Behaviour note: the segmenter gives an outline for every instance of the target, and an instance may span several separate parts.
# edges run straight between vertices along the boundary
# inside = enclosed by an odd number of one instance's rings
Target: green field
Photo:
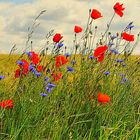
[[[79,56],[76,57],[77,63],[74,67],[74,72],[66,72],[66,66],[60,68],[64,75],[62,79],[56,82],[51,79],[52,82],[57,85],[51,93],[49,93],[47,97],[41,97],[39,93],[45,92],[44,85],[44,76],[51,76],[44,73],[43,72],[41,77],[36,77],[30,74],[28,76],[21,79],[14,79],[14,72],[16,69],[16,62],[19,56],[15,55],[9,57],[6,55],[0,55],[0,71],[1,75],[5,75],[5,79],[0,81],[0,100],[11,99],[14,101],[14,105],[13,109],[1,109],[0,116],[0,136],[2,140],[78,140],[139,140],[140,132],[140,86],[140,77],[139,56],[132,56],[125,61],[126,66],[122,66],[122,63],[117,63],[113,60],[119,56],[114,55],[110,56],[108,55],[103,63],[98,63],[94,60],[86,59],[88,60],[81,61]],[[98,103],[97,96],[99,92],[109,95],[111,99],[111,101],[107,103]],[[119,73],[123,73],[127,79],[129,80],[122,84],[122,78]],[[105,71],[110,71],[109,75],[104,74]],[[118,57],[123,59],[123,55]],[[73,56],[68,59],[71,60]],[[69,61],[67,65],[70,65]]]

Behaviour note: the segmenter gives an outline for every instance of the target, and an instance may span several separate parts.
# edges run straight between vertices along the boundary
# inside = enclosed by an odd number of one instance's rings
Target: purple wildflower
[[[73,60],[71,62],[72,65],[76,64],[76,62],[77,61]]]
[[[124,61],[121,59],[115,59],[115,61],[119,63],[120,61],[120,63]]]
[[[46,91],[49,93],[54,89],[52,88],[46,87]]]
[[[4,76],[0,76],[0,80],[4,79],[6,77]]]
[[[115,54],[119,54],[120,53],[116,50],[110,50],[111,52]]]
[[[39,94],[43,97],[44,97],[48,96],[48,94],[44,93]]]
[[[23,62],[19,60],[16,62],[18,65],[24,65],[24,62]]]
[[[71,55],[69,53],[65,53],[64,55],[65,57],[69,57]]]
[[[37,76],[41,76],[41,73],[37,72],[33,73]]]
[[[128,78],[123,78],[122,80],[125,82],[129,81],[128,80]]]
[[[103,73],[106,75],[109,75],[110,73],[111,72],[107,71]]]
[[[123,77],[126,75],[122,73],[121,74],[120,72],[120,76]]]
[[[35,68],[31,65],[29,65],[29,70],[34,73],[36,73],[36,72]]]
[[[122,64],[123,67],[128,66],[126,64]]]
[[[45,82],[47,82],[51,79],[49,77],[45,76],[44,78]]]
[[[122,81],[121,80],[121,84],[124,84],[126,82]]]
[[[134,26],[132,24],[134,23],[132,22],[131,21],[125,29],[125,31],[129,29],[131,30]]]
[[[53,88],[57,86],[56,85],[51,83],[47,83],[49,84],[47,85],[49,88]]]
[[[112,40],[118,37],[115,35],[111,35],[110,37]]]
[[[113,42],[109,42],[108,45],[109,47],[110,45],[110,47],[114,45],[114,43]]]
[[[61,43],[58,43],[58,46],[59,48],[63,46],[65,44]]]
[[[67,71],[72,72],[74,72],[74,69],[73,68],[68,66],[67,69]]]
[[[94,56],[90,55],[92,56],[89,56],[89,59],[94,59]]]
[[[128,81],[128,78],[123,78],[121,82],[121,84],[123,84]]]
[[[27,55],[31,57],[32,56],[32,52],[26,52]]]

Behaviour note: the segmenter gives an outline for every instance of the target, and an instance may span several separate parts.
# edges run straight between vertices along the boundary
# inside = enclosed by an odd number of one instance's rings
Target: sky
[[[43,9],[47,11],[41,16],[37,22],[41,24],[36,28],[32,38],[33,44],[34,49],[38,50],[44,45],[45,41],[45,37],[48,32],[52,29],[54,29],[55,33],[61,33],[64,37],[64,42],[67,47],[71,48],[73,41],[74,36],[73,29],[76,24],[84,28],[86,24],[88,16],[88,9],[97,9],[102,12],[103,17],[98,20],[94,20],[93,27],[97,25],[99,30],[97,36],[101,37],[101,32],[105,32],[106,25],[109,21],[113,14],[113,7],[116,2],[123,3],[125,8],[123,17],[116,16],[112,23],[110,30],[113,33],[120,32],[133,20],[135,28],[133,29],[131,34],[135,34],[136,37],[140,30],[140,23],[138,15],[138,12],[140,12],[140,1],[138,0],[81,0],[0,0],[0,53],[9,53],[14,44],[16,44],[16,48],[20,51],[24,48],[27,39],[28,29],[32,24],[35,18]],[[140,42],[133,53],[135,54],[140,54]]]

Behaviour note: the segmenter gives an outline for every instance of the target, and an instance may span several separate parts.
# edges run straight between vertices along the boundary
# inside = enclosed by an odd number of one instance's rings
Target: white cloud
[[[103,18],[94,21],[94,26],[98,25],[101,32],[105,29],[107,21],[112,17],[113,11],[112,7],[116,2],[116,0],[110,0],[102,1],[94,0],[96,1],[88,0],[57,0],[53,1],[47,0],[35,0],[31,3],[17,4],[10,2],[0,2],[0,39],[0,45],[1,43],[0,52],[8,52],[13,44],[16,43],[19,49],[25,46],[25,42],[27,37],[27,30],[28,26],[32,24],[32,22],[39,12],[46,9],[46,13],[41,17],[39,21],[42,24],[36,30],[33,39],[35,46],[42,46],[42,40],[46,34],[50,29],[55,29],[55,31],[63,34],[67,44],[72,46],[73,33],[73,29],[74,25],[80,25],[85,27],[87,21],[88,13],[88,9],[92,8],[99,9],[103,14]],[[126,8],[124,12],[124,17],[122,18],[116,15],[112,25],[111,29],[116,32],[117,30],[121,31],[126,24],[132,21],[134,21],[135,28],[133,33],[137,34],[140,30],[139,20],[137,12],[140,11],[140,4],[139,0],[121,0],[120,3],[124,3],[124,7]],[[140,44],[135,51],[136,53],[140,52]]]

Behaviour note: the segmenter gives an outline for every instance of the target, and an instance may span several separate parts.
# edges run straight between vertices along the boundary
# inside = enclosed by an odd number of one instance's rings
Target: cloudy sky
[[[98,26],[99,31],[98,35],[100,35],[105,29],[107,23],[110,19],[113,13],[113,8],[112,10],[113,5],[117,2],[123,3],[125,8],[124,15],[122,18],[116,15],[110,30],[115,33],[115,32],[119,32],[124,29],[127,24],[133,20],[135,27],[132,33],[137,35],[140,31],[140,22],[139,18],[140,6],[140,0],[117,0],[119,1],[113,0],[0,0],[0,53],[8,53],[14,44],[16,44],[18,49],[24,48],[27,37],[27,29],[32,23],[34,19],[43,9],[47,11],[41,16],[39,20],[40,26],[35,30],[35,34],[33,36],[33,46],[38,49],[42,47],[44,38],[49,30],[53,29],[57,32],[61,33],[64,37],[65,42],[68,47],[72,46],[72,41],[74,37],[73,32],[73,26],[78,25],[85,27],[88,15],[88,9],[97,9],[102,12],[103,18],[94,21],[94,26]],[[134,54],[140,54],[140,42],[135,50]]]

